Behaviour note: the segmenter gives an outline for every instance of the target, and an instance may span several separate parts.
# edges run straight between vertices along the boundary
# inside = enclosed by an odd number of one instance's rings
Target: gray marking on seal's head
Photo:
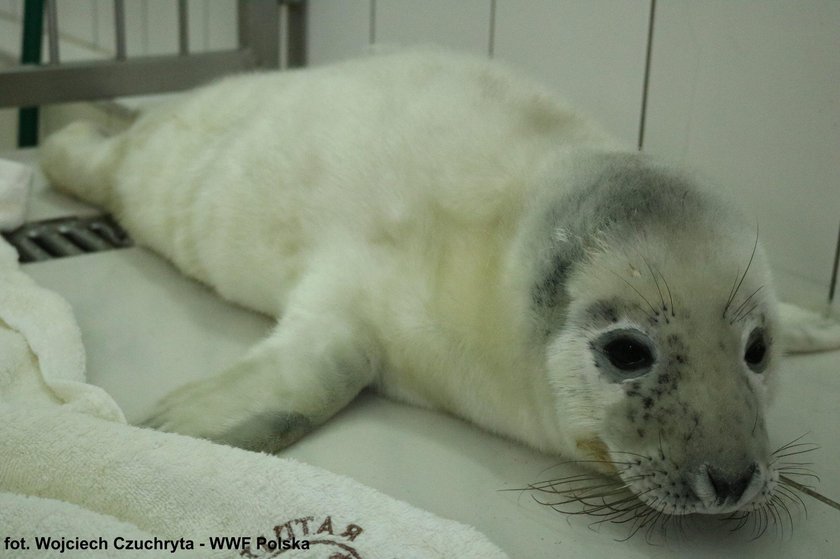
[[[685,228],[685,223],[705,214],[708,206],[714,203],[692,184],[690,180],[658,164],[653,160],[640,154],[597,153],[582,156],[593,170],[567,192],[557,197],[546,212],[539,234],[549,236],[540,249],[537,280],[533,284],[531,298],[535,311],[545,318],[547,332],[556,329],[562,321],[564,308],[569,301],[565,285],[593,246],[602,238],[635,236],[657,225],[676,231]]]
[[[552,308],[558,306],[564,294],[564,287],[574,259],[569,257],[572,256],[558,251],[550,265],[547,272],[540,283],[535,286],[532,293],[532,300],[536,306],[544,308]]]

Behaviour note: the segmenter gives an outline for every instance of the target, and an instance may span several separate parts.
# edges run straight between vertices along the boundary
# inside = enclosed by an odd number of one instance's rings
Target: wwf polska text
[[[110,538],[100,537],[91,538],[71,537],[35,536],[34,538],[5,536],[3,540],[3,550],[40,551],[50,550],[62,553],[79,551],[126,550],[167,551],[173,553],[180,551],[204,548],[215,550],[238,550],[249,549],[252,545],[257,548],[269,550],[300,549],[309,549],[309,540],[243,536],[212,536],[204,540],[195,540],[187,538],[170,539],[166,538],[134,538],[118,536]]]

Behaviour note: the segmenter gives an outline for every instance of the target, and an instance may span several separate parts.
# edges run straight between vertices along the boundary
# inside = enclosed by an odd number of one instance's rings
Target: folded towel
[[[473,528],[440,518],[393,499],[351,480],[296,461],[224,446],[205,441],[126,425],[118,405],[100,388],[84,383],[84,353],[80,334],[68,304],[58,296],[37,286],[19,270],[13,250],[0,238],[0,526],[2,557],[161,557],[165,556],[228,557],[327,557],[401,558],[450,557],[503,558],[504,554]]]
[[[210,552],[215,537],[251,538],[247,544],[238,541],[244,556],[268,557],[272,555],[259,547],[257,538],[293,540],[324,551],[308,555],[305,549],[285,551],[283,557],[326,557],[339,552],[348,557],[505,557],[476,530],[440,518],[383,495],[352,480],[291,460],[219,445],[202,440],[127,426],[57,409],[50,411],[0,405],[0,426],[16,424],[15,429],[0,428],[0,485],[4,490],[71,502],[107,518],[119,519],[163,540],[193,542],[187,545]],[[114,532],[104,525],[99,532],[108,541],[124,536],[119,525]],[[26,527],[6,527],[2,531],[15,537]]]
[[[13,161],[0,159],[0,230],[4,231],[11,230],[21,225],[23,222],[33,174],[29,166]]]
[[[108,394],[101,388],[85,383],[85,355],[79,330],[69,306],[60,296],[36,285],[31,278],[19,270],[16,251],[0,238],[0,402],[13,401],[27,401],[30,405],[43,404],[62,404],[71,410],[90,413],[104,419],[125,422],[122,411]]]

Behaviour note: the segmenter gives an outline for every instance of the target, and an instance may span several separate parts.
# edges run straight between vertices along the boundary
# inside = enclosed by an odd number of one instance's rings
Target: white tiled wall
[[[612,133],[620,138],[629,146],[636,146],[638,139],[647,43],[650,0],[590,0],[585,2],[549,0],[497,0],[493,56],[511,63],[541,80],[582,110],[596,116]]]
[[[307,50],[308,63],[313,66],[359,56],[367,50],[373,39],[373,18],[374,0],[319,0],[309,4],[307,35],[308,39]]]
[[[828,286],[840,220],[840,2],[829,0],[786,2],[711,0],[673,0],[658,3],[654,28],[648,111],[644,148],[696,167],[731,189],[740,204],[758,219],[761,235],[776,268]]]
[[[374,39],[378,44],[393,45],[436,44],[461,51],[484,55],[488,55],[490,42],[492,0],[460,0],[456,2],[449,0],[425,0],[421,2],[414,0],[376,0],[374,15]]]

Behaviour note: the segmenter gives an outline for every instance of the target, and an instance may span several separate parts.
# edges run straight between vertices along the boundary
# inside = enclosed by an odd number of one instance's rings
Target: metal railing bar
[[[118,60],[126,60],[126,36],[125,9],[124,0],[114,0],[115,34],[116,58]]]
[[[179,54],[182,56],[189,54],[189,28],[188,5],[188,0],[178,0],[178,21],[179,43]]]
[[[59,41],[58,24],[56,0],[46,0],[45,5],[46,25],[47,29],[48,49],[48,62],[51,64],[58,64],[60,60],[59,47]]]
[[[204,84],[213,79],[236,72],[253,69],[256,65],[256,59],[250,50],[231,51],[206,53],[193,53],[189,57],[167,56],[132,58],[121,61],[99,61],[38,67],[20,66],[0,72],[0,108],[88,100],[109,99],[122,96],[148,94],[182,90]]]
[[[280,53],[279,40],[279,5],[277,0],[238,0],[238,15],[239,23],[238,32],[240,48],[248,50],[253,53],[256,61],[257,67],[266,69],[279,67],[279,57]]]

